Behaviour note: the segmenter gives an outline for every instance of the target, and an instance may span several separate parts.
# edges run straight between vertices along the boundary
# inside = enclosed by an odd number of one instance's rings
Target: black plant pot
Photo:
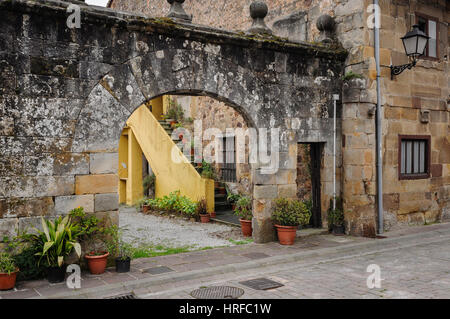
[[[47,279],[49,283],[57,283],[64,282],[66,273],[66,266],[61,266],[63,267],[51,267],[47,268]]]
[[[130,267],[131,261],[130,257],[125,258],[127,259],[117,258],[115,259],[116,267],[116,272],[121,273],[125,273],[130,271]]]
[[[337,236],[341,236],[345,235],[345,229],[344,225],[333,225],[333,234]]]

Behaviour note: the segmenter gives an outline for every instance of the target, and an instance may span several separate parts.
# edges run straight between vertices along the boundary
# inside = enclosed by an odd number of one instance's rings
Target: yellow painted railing
[[[179,189],[181,194],[195,201],[202,199],[206,199],[209,213],[214,211],[214,181],[209,179],[202,178],[174,142],[147,107],[143,105],[134,112],[127,121],[127,125],[130,129],[140,148],[149,162],[156,177],[155,188],[155,193],[156,197],[161,197]],[[175,155],[177,161],[173,160],[172,151]]]

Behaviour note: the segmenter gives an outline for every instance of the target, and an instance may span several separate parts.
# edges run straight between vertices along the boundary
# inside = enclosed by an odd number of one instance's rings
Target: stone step
[[[223,194],[217,193],[215,195],[215,199],[219,201],[226,201],[227,199],[227,194]]]

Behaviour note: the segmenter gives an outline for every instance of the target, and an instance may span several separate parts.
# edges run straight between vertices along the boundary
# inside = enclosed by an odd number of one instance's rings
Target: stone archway
[[[0,135],[0,153],[6,166],[0,173],[0,229],[12,230],[38,224],[40,215],[51,216],[65,214],[75,206],[84,206],[87,212],[117,216],[117,141],[127,118],[142,103],[163,94],[182,93],[211,96],[227,103],[243,114],[250,126],[257,128],[280,128],[279,168],[275,174],[262,174],[257,165],[252,168],[255,242],[271,241],[274,237],[271,215],[273,199],[279,196],[292,197],[296,194],[296,156],[297,142],[330,142],[332,129],[330,118],[333,105],[332,95],[341,92],[341,75],[347,52],[337,47],[304,43],[292,43],[276,37],[252,36],[181,23],[168,19],[154,19],[92,7],[83,8],[81,29],[67,29],[67,2],[6,2],[1,4],[2,37],[9,32],[16,35],[13,40],[5,42],[9,55],[1,59],[0,68],[6,68],[12,81],[0,83],[1,101],[0,112],[13,119],[14,129],[7,128]],[[16,20],[20,33],[10,27]],[[325,185],[325,195],[330,196],[329,185]],[[11,88],[8,83],[15,83],[17,88]]]
[[[250,127],[255,127],[258,120],[257,111],[261,106],[263,100],[262,96],[255,95],[255,90],[249,93],[246,83],[257,83],[258,79],[249,72],[228,61],[224,60],[224,65],[212,64],[216,68],[211,71],[209,64],[198,65],[200,71],[193,76],[195,56],[199,51],[206,61],[221,61],[221,57],[198,50],[162,50],[132,59],[126,63],[117,67],[103,77],[93,89],[87,99],[84,107],[78,117],[72,148],[72,152],[87,154],[96,160],[113,161],[117,159],[119,138],[126,121],[135,110],[147,101],[162,95],[179,93],[212,97],[229,105],[241,114]],[[77,189],[85,189],[82,195],[87,195],[89,191],[88,187],[82,186],[86,183],[99,186],[105,183],[110,183],[116,179],[117,171],[110,170],[104,174],[96,174],[102,172],[91,172],[90,176],[83,176],[77,184]],[[93,194],[96,198],[105,197],[105,200],[115,200],[117,196],[114,192],[106,194]],[[191,82],[186,79],[192,79],[198,83]],[[229,72],[220,72],[225,69]],[[208,76],[215,73],[214,77]],[[170,77],[171,71],[174,76]]]

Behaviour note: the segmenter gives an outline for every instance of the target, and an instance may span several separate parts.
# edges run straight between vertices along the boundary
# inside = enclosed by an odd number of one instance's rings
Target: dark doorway
[[[322,160],[323,143],[299,143],[298,146],[297,171],[297,195],[300,200],[307,201],[311,207],[312,215],[310,222],[310,227],[318,228],[322,227],[321,208],[321,175],[320,175]]]
[[[222,163],[220,168],[221,172],[221,180],[225,182],[233,182],[233,183],[237,182],[236,169],[236,165],[235,136],[227,136],[222,138]]]

